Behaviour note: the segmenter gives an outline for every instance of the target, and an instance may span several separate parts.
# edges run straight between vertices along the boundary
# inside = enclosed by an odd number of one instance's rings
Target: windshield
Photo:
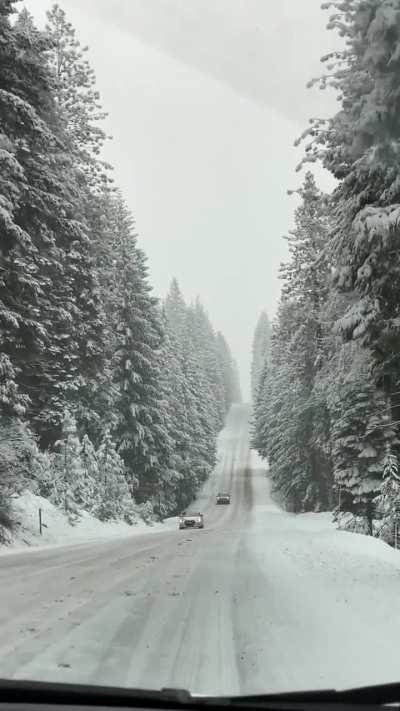
[[[321,9],[319,0],[113,0],[60,0],[1,0],[0,19],[0,678],[99,684],[147,689],[182,688],[203,695],[233,695],[351,687],[399,681],[400,467],[400,251],[400,0],[334,0]]]

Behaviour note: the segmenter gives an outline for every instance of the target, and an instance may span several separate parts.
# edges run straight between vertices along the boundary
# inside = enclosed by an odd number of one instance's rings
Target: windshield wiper
[[[391,704],[400,706],[400,682],[337,691],[333,689],[236,696],[231,697],[197,696],[183,689],[166,688],[159,690],[152,690],[56,683],[37,682],[0,679],[0,703],[50,704],[57,705],[111,707],[118,708],[131,708],[138,706],[145,708],[173,709],[190,707],[194,709],[207,706],[208,711],[226,706],[233,706],[237,709],[252,708],[286,710],[305,708],[320,708],[322,704],[328,708],[349,706],[379,706]]]
[[[190,703],[192,698],[188,691],[177,689],[171,689],[153,690],[106,686],[88,685],[7,679],[0,679],[0,703],[16,703],[78,705],[99,706],[109,707],[113,706],[127,708],[139,705],[143,708],[147,707],[174,708],[181,705]]]
[[[279,705],[283,703],[287,709],[292,703],[294,708],[299,705],[304,704],[323,703],[344,705],[348,704],[363,705],[377,705],[400,704],[400,682],[393,683],[361,687],[343,690],[337,690],[333,689],[290,692],[271,694],[259,694],[236,697],[232,698],[232,703],[235,705],[247,704],[253,707],[258,705],[263,708],[267,704],[273,706],[275,702]]]

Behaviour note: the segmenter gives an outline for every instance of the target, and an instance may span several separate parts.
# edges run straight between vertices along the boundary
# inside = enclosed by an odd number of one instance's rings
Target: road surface
[[[298,517],[282,512],[269,497],[267,477],[261,468],[251,468],[247,408],[234,406],[219,440],[219,464],[193,508],[205,513],[205,530],[180,531],[167,524],[164,532],[2,556],[0,562],[0,677],[6,677],[119,685],[150,688],[181,687],[198,693],[227,694],[352,685],[398,679],[396,644],[400,638],[400,617],[397,603],[400,586],[400,569],[378,549],[366,555],[359,551],[359,537],[331,530],[322,516]],[[231,491],[231,506],[215,506],[215,493],[219,490]],[[387,607],[380,605],[384,593]]]

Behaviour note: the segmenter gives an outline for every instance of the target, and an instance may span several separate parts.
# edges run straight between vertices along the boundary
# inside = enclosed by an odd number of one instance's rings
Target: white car
[[[179,518],[179,529],[196,528],[204,528],[204,518],[202,513],[196,513],[190,514],[183,512]]]

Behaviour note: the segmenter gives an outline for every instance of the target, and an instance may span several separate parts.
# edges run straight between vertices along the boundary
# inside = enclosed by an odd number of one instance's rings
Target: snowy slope
[[[175,528],[176,520],[171,518],[162,524],[147,525],[144,521],[139,521],[133,527],[122,521],[116,521],[102,522],[84,510],[80,510],[80,515],[71,521],[61,508],[56,507],[46,499],[29,491],[25,492],[13,500],[13,510],[16,523],[15,531],[10,533],[8,545],[0,546],[0,555],[19,550],[26,551],[28,547],[36,548],[46,546],[63,545],[123,536],[130,536]],[[41,509],[43,526],[41,535],[39,529],[39,509]]]
[[[400,554],[381,541],[363,535],[336,530],[329,513],[295,515],[284,512],[270,499],[269,484],[253,457],[253,488],[255,504],[252,513],[252,522],[246,536],[246,550],[264,577],[264,594],[260,600],[260,577],[256,581],[254,615],[245,633],[250,646],[255,638],[267,640],[262,656],[262,666],[258,663],[248,670],[247,682],[253,689],[264,690],[266,682],[269,689],[345,687],[394,681],[400,677],[397,657],[398,641],[400,637],[400,612],[398,601],[400,578]]]
[[[117,536],[128,536],[173,530],[178,526],[177,517],[172,517],[160,523],[147,524],[140,520],[136,525],[131,526],[122,521],[103,522],[82,509],[79,516],[73,523],[63,511],[42,497],[27,491],[13,500],[14,517],[17,522],[16,530],[10,535],[7,546],[0,545],[0,555],[15,550],[25,550],[29,547],[39,547],[53,545],[66,545]],[[230,489],[233,472],[232,464],[239,441],[232,435],[231,426],[223,429],[219,435],[217,445],[217,464],[214,471],[198,493],[195,501],[187,509],[191,511],[204,511],[214,499],[218,489]],[[42,520],[45,525],[42,529],[42,534],[39,533],[39,509],[42,509]],[[235,422],[235,407],[232,414]],[[247,448],[247,439],[244,446]]]

